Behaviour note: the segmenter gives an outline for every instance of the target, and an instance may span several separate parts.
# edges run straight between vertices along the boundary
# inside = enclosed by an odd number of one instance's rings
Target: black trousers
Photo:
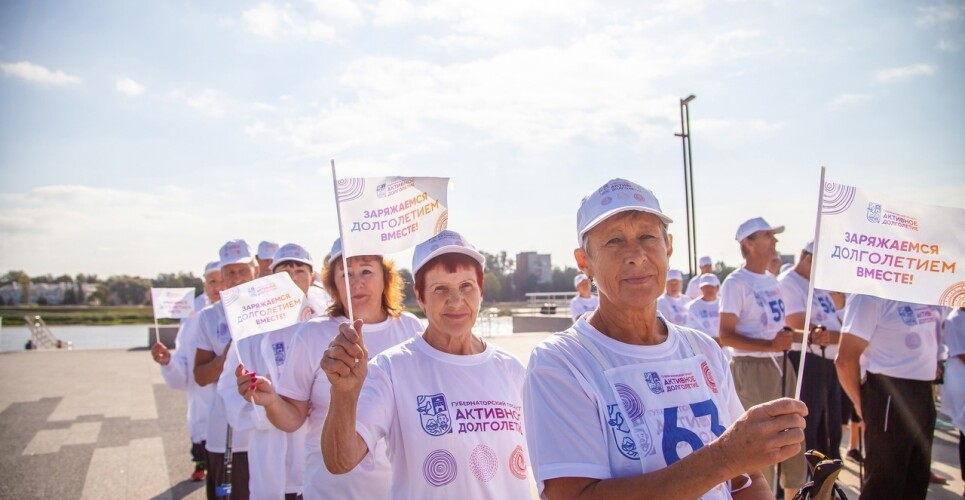
[[[932,444],[936,415],[932,392],[931,382],[896,378],[868,372],[866,381],[861,386],[861,404],[865,425],[866,450],[864,468],[864,479],[860,499],[900,498],[905,499],[924,499],[928,491]]]
[[[819,354],[807,353],[802,385],[801,398],[808,408],[805,432],[805,445],[808,450],[816,450],[834,459],[840,459],[840,445],[842,437],[841,420],[841,400],[842,390],[838,381],[836,370],[832,359],[822,358]],[[788,357],[797,372],[800,362],[800,351],[788,351]]]
[[[236,452],[232,455],[231,500],[246,500],[250,497],[249,488],[249,474],[247,452]],[[225,480],[224,460],[225,454],[207,451],[207,467],[206,490],[208,500],[217,500],[216,489]]]

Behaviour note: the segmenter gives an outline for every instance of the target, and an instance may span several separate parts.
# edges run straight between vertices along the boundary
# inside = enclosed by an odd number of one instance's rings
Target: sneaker
[[[846,454],[847,458],[857,463],[862,464],[864,460],[864,458],[859,450],[853,448],[849,450]]]
[[[196,465],[195,471],[191,474],[190,479],[196,482],[204,481],[206,476],[206,472],[204,466],[205,465]]]

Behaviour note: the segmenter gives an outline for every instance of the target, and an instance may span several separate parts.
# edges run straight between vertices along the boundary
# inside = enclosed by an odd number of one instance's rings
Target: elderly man
[[[941,311],[936,307],[884,299],[866,295],[853,295],[849,299],[844,318],[839,349],[835,362],[841,385],[865,424],[865,472],[860,499],[892,498],[923,499],[927,496],[930,472],[931,449],[936,417],[931,385],[936,377],[939,348],[939,329],[942,318]],[[863,381],[861,374],[863,364],[868,369]],[[867,364],[861,361],[863,354]]]
[[[168,387],[178,390],[186,390],[188,399],[187,408],[187,420],[190,437],[192,442],[191,453],[195,468],[189,479],[193,481],[203,481],[206,476],[206,454],[205,447],[207,432],[207,419],[213,393],[213,387],[202,387],[195,382],[193,375],[198,313],[193,316],[182,320],[175,341],[175,351],[173,355],[164,345],[159,342],[152,346],[152,357],[161,367],[161,373]],[[206,307],[219,301],[221,288],[221,274],[218,261],[207,263],[204,273],[203,293],[195,299],[195,311],[200,311]]]
[[[670,323],[657,314],[656,300],[664,291],[672,243],[666,227],[672,220],[664,214],[652,192],[632,182],[615,178],[583,198],[577,213],[577,264],[597,285],[601,303],[595,311],[580,318],[570,329],[547,338],[532,351],[524,387],[524,414],[533,471],[543,498],[773,498],[759,470],[800,451],[806,406],[787,398],[743,411],[733,385],[726,359],[717,344],[704,334]]]
[[[578,293],[576,297],[571,300],[570,305],[571,315],[574,322],[581,316],[586,313],[591,312],[596,309],[599,303],[599,298],[595,296],[591,295],[591,282],[585,274],[579,272],[574,279],[574,285]]]
[[[272,274],[271,267],[274,254],[278,251],[279,247],[277,243],[270,241],[262,241],[258,246],[256,257],[259,270],[258,271],[258,276],[265,276]]]
[[[687,305],[691,302],[691,298],[681,293],[682,289],[682,273],[678,270],[669,270],[667,275],[666,284],[666,292],[657,299],[657,310],[669,321],[678,325],[686,325],[687,315]]]
[[[840,336],[840,326],[834,301],[829,292],[821,289],[813,289],[810,322],[810,344],[804,350],[801,343],[795,343],[788,355],[796,373],[799,369],[801,353],[805,351],[806,361],[803,376],[801,399],[809,408],[805,433],[806,449],[815,449],[832,458],[841,459],[839,448],[842,435],[841,423],[841,391],[833,362]],[[786,324],[797,330],[803,330],[806,312],[813,251],[813,241],[806,244],[796,264],[778,277],[786,312]]]
[[[687,305],[687,319],[686,326],[702,332],[713,338],[720,344],[719,337],[719,301],[718,294],[720,282],[716,275],[708,273],[700,276],[697,280],[702,296]],[[724,349],[725,354],[730,359],[729,349]]]
[[[721,288],[720,319],[720,343],[735,349],[731,365],[737,392],[745,408],[777,399],[792,393],[797,381],[793,372],[785,363],[783,352],[789,350],[794,340],[800,341],[804,332],[796,332],[785,325],[785,306],[776,276],[767,271],[770,261],[776,257],[776,234],[783,232],[784,226],[771,226],[762,218],[753,218],[741,224],[736,234],[744,261],[741,268],[727,276]],[[803,451],[782,463],[780,482],[787,498],[792,498],[798,489],[804,486],[807,472]],[[768,468],[764,473],[768,481],[774,481],[774,468]]]
[[[699,273],[691,278],[687,286],[685,294],[689,297],[694,300],[701,298],[702,295],[698,281],[699,277],[704,275],[713,273],[713,264],[710,256],[703,256],[698,260],[699,269]]]
[[[248,431],[231,432],[229,440],[224,400],[216,394],[213,398],[209,413],[206,449],[208,453],[208,470],[207,493],[209,498],[215,497],[218,486],[225,483],[224,458],[230,447],[232,460],[231,495],[235,498],[247,498],[249,494],[248,486],[249,480],[247,454]],[[199,315],[194,371],[195,380],[201,387],[216,383],[221,375],[231,339],[222,303],[218,302],[202,311]],[[258,268],[250,247],[245,240],[230,240],[222,246],[219,252],[223,287],[226,290],[253,280],[258,276]]]

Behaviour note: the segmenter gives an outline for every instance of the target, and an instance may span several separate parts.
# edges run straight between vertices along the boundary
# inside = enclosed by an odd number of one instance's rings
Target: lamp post
[[[682,138],[682,146],[684,169],[684,177],[685,205],[688,247],[688,270],[691,277],[697,268],[696,237],[696,230],[694,200],[691,144],[689,120],[689,103],[697,97],[692,94],[680,100],[681,126],[682,132],[673,134]]]

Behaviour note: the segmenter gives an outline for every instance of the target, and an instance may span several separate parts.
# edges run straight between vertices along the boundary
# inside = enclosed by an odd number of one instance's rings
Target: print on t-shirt
[[[423,430],[427,433],[433,436],[438,436],[452,432],[451,423],[451,419],[446,402],[445,395],[441,393],[432,395],[421,395],[417,396],[417,409],[420,415]]]

